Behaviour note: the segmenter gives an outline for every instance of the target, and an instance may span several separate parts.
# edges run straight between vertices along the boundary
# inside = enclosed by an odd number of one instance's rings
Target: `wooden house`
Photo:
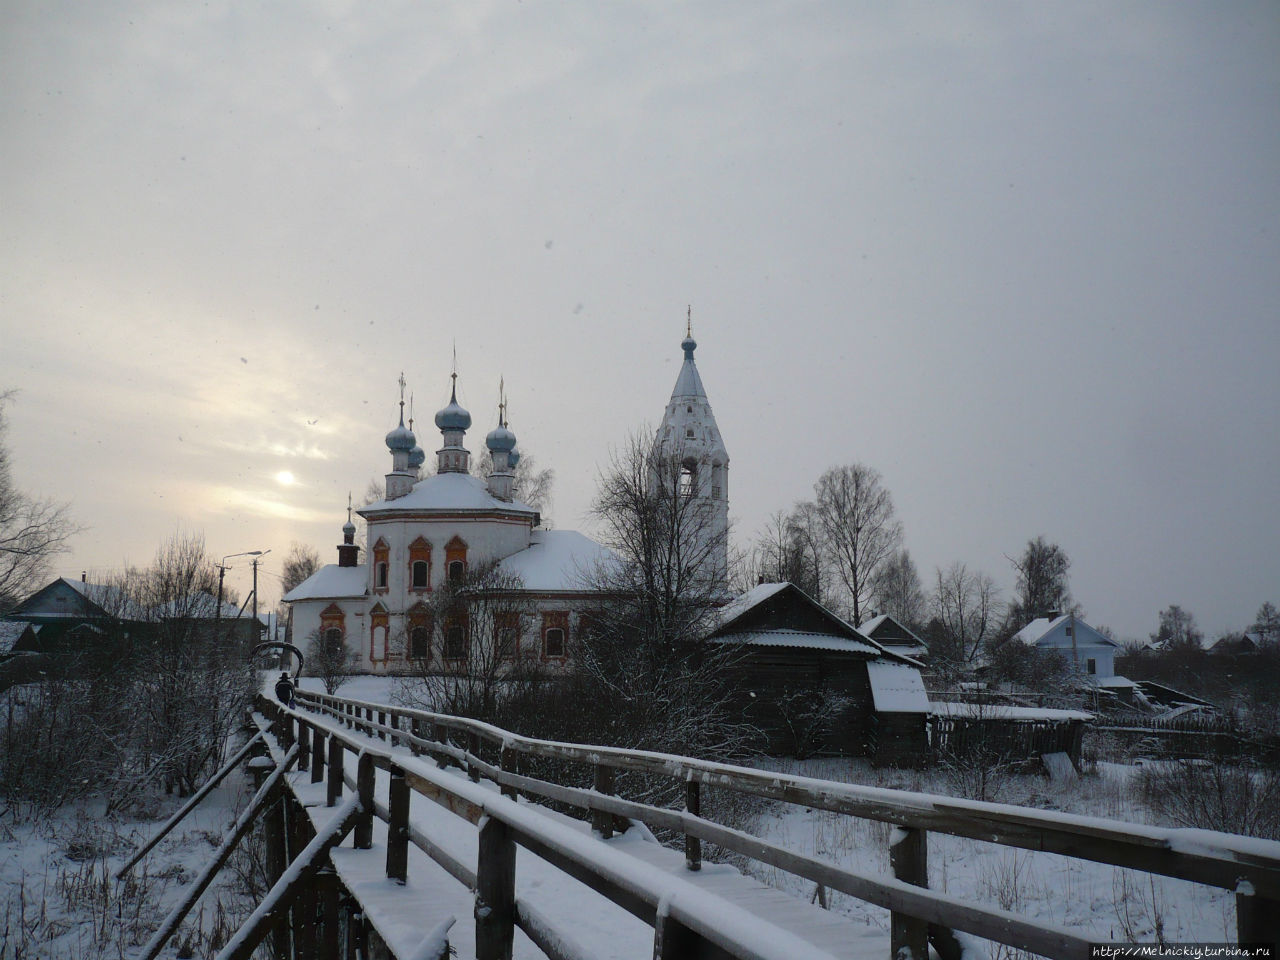
[[[923,761],[927,750],[926,724],[929,707],[917,662],[879,645],[789,583],[761,584],[725,606],[708,638],[712,643],[734,645],[738,654],[734,662],[735,681],[744,717],[761,729],[768,753],[803,756],[818,754],[868,757],[880,764],[915,765]]]

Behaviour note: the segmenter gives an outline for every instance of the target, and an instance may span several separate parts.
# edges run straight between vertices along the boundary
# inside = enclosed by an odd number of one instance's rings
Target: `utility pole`
[[[228,568],[226,560],[242,556],[250,556],[259,557],[269,551],[262,551],[255,550],[224,556],[217,566],[219,571],[217,604],[215,612],[215,638],[221,640],[220,627],[222,615],[223,588],[225,573]],[[254,593],[255,611],[256,609],[256,569],[257,559],[254,563],[255,587]],[[255,643],[258,637],[254,635]]]
[[[252,597],[253,601],[252,612],[254,627],[254,631],[253,638],[255,643],[259,642],[261,630],[261,625],[258,619],[258,595],[257,591],[258,579],[258,566],[262,557],[271,551],[269,550],[259,552],[252,562],[253,574],[253,580]]]

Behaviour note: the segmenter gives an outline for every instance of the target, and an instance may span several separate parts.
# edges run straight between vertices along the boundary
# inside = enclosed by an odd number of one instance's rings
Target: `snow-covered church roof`
[[[618,557],[608,548],[576,531],[566,530],[534,530],[531,535],[530,546],[503,559],[498,566],[499,572],[519,577],[525,589],[534,592],[582,592],[594,589],[591,584],[601,566],[619,563]]]
[[[285,602],[318,599],[335,599],[361,597],[365,595],[368,575],[367,569],[364,565],[345,567],[333,564],[322,567],[288,593],[281,599]]]
[[[465,473],[451,472],[437,474],[417,482],[408,494],[394,499],[383,499],[355,511],[366,518],[395,512],[426,511],[485,510],[535,515],[536,509],[518,500],[507,501],[501,500],[491,494],[484,480]]]

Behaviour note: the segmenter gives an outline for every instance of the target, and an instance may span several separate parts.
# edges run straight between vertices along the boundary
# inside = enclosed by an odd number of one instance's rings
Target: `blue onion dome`
[[[354,536],[356,529],[355,525],[350,519],[343,525],[342,530],[345,535]]]
[[[447,406],[436,413],[435,418],[436,426],[442,430],[468,430],[472,423],[471,414],[458,404],[456,397],[456,382],[449,402]]]
[[[693,353],[697,346],[697,343],[691,335],[687,335],[681,342],[681,346],[685,354],[686,359],[693,359]]]
[[[508,468],[512,470],[518,465],[520,458],[520,450],[512,448],[508,453]]]
[[[400,424],[387,434],[385,439],[388,449],[392,451],[411,451],[416,444],[416,439],[412,431],[404,425],[402,413]]]
[[[408,462],[408,466],[413,469],[418,469],[424,464],[426,457],[425,451],[420,445],[416,445],[409,451]]]
[[[510,452],[516,444],[516,438],[513,432],[501,422],[495,429],[489,432],[486,438],[486,445],[491,452]]]

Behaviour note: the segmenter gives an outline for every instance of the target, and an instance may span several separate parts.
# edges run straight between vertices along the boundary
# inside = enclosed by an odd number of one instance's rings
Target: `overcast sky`
[[[1209,634],[1246,626],[1263,600],[1280,601],[1280,3],[866,4],[839,2],[571,3],[76,3],[0,0],[0,387],[18,387],[8,440],[22,487],[68,501],[85,529],[57,569],[67,575],[143,562],[174,529],[203,532],[213,555],[270,548],[269,573],[296,539],[335,559],[347,497],[386,472],[401,368],[414,392],[423,448],[440,446],[430,415],[447,400],[452,343],[457,342],[460,398],[474,414],[473,452],[495,420],[500,375],[523,451],[555,470],[554,525],[579,529],[612,444],[660,417],[677,373],[687,304],[692,304],[699,367],[731,457],[731,515],[745,543],[770,513],[806,496],[825,467],[859,460],[882,471],[922,575],[960,559],[1013,587],[1008,555],[1041,533],[1070,554],[1073,591],[1092,623],[1144,638],[1171,602],[1189,608]]]

